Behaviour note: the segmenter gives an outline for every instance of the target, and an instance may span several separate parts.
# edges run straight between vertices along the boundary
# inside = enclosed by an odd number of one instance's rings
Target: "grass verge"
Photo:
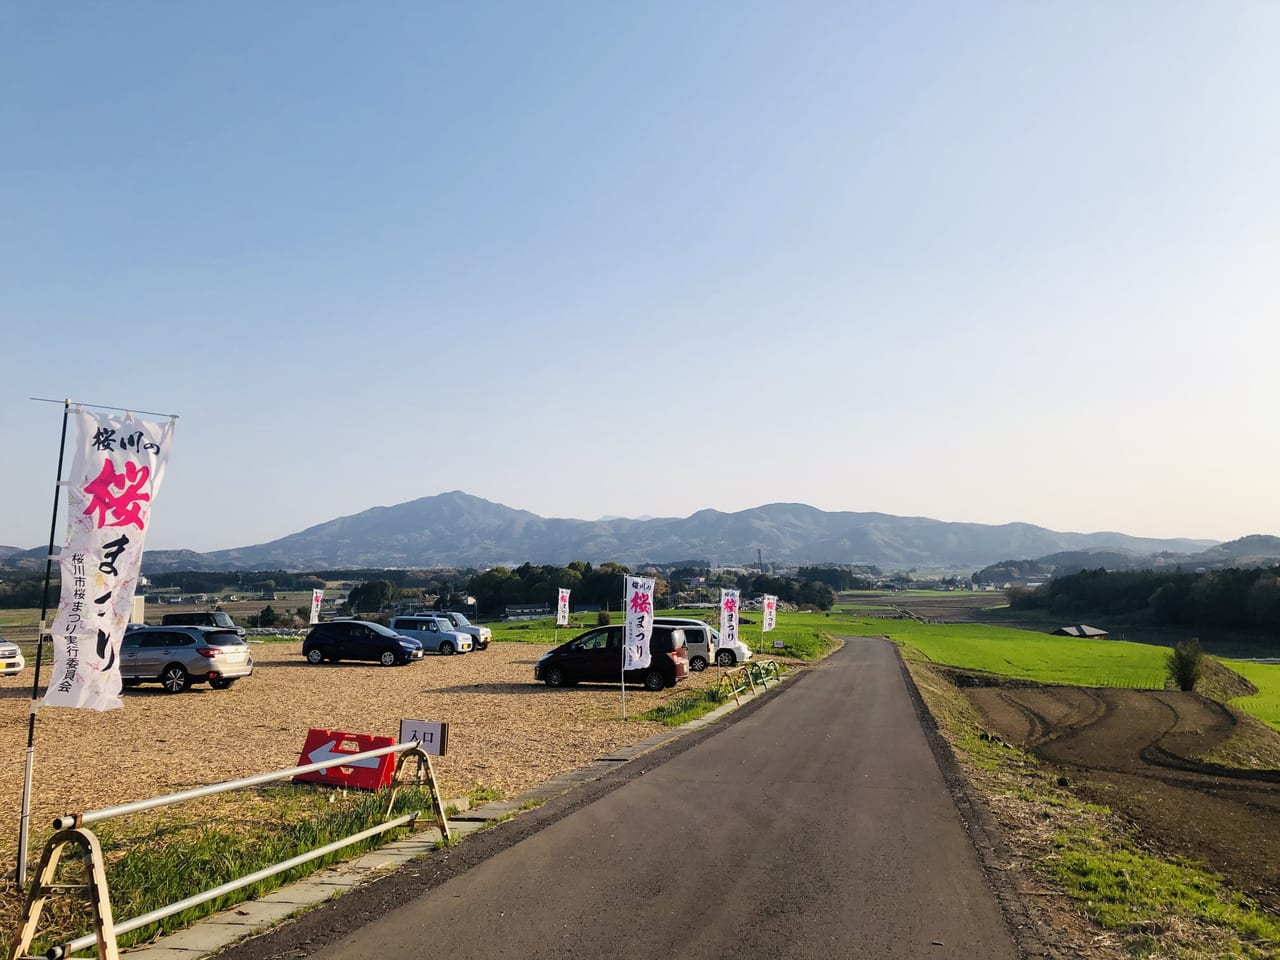
[[[198,810],[182,805],[157,813],[122,817],[96,826],[93,830],[103,848],[112,907],[117,923],[139,916],[417,809],[430,819],[431,797],[425,788],[401,787],[390,814],[386,817],[387,791],[369,793],[289,783],[202,800]],[[325,867],[386,843],[406,831],[400,828],[355,844],[120,937],[117,942],[123,948],[184,927],[200,919],[314,873]],[[32,951],[36,954],[92,931],[88,903],[77,896],[54,896],[46,904]],[[13,917],[15,927],[0,929],[0,955],[8,955],[27,894],[13,886],[6,914]],[[85,878],[79,861],[69,849],[59,868],[59,882],[80,882]]]
[[[719,686],[687,691],[661,705],[639,715],[640,719],[659,722],[670,727],[674,727],[707,714],[725,703],[729,697]]]

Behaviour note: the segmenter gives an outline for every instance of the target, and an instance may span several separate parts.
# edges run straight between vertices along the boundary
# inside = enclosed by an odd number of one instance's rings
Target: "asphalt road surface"
[[[776,696],[696,745],[313,954],[326,960],[360,960],[380,956],[490,960],[554,958],[871,958],[1015,958],[1019,956],[913,708],[895,651],[885,641],[856,639]]]

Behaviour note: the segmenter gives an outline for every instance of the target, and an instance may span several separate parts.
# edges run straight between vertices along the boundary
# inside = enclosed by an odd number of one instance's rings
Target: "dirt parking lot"
[[[434,764],[447,797],[480,785],[510,796],[619,746],[636,742],[664,728],[654,722],[621,719],[618,687],[590,685],[554,690],[533,682],[533,663],[550,646],[494,642],[487,650],[450,657],[428,655],[423,661],[401,667],[348,663],[311,666],[303,661],[299,641],[252,645],[256,672],[229,690],[217,691],[204,684],[173,696],[154,684],[124,691],[125,709],[105,712],[44,708],[38,712],[32,824],[33,852],[55,815],[94,809],[296,765],[309,727],[396,736],[401,718],[449,722],[449,754]],[[0,680],[0,785],[5,829],[0,832],[0,872],[12,877],[15,861],[32,670]],[[692,688],[713,684],[718,676],[714,667],[665,692],[651,693],[636,685],[627,689],[627,712],[632,717]]]

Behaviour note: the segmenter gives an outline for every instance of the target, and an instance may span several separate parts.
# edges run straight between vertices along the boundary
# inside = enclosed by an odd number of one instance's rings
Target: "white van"
[[[751,659],[752,655],[750,648],[740,641],[733,645],[724,645],[717,630],[703,620],[673,617],[654,617],[654,623],[681,627],[685,634],[691,671],[701,671],[713,662],[725,667],[731,667]]]

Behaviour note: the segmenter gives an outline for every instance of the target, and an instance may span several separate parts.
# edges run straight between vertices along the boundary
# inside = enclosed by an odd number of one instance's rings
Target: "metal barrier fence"
[[[725,693],[725,697],[733,696],[736,703],[740,703],[741,694],[750,689],[752,694],[757,693],[757,684],[763,689],[767,689],[768,680],[781,683],[781,667],[775,660],[761,662],[751,661],[725,674],[720,678],[719,687]]]
[[[14,937],[9,960],[42,960],[26,953],[34,939],[44,905],[51,895],[59,893],[89,893],[95,932],[47,950],[46,960],[60,960],[96,944],[99,960],[119,960],[117,937],[283,872],[369,838],[402,826],[414,827],[422,812],[416,811],[382,823],[287,860],[118,924],[113,921],[104,860],[98,839],[85,826],[114,817],[286,779],[306,773],[391,754],[400,754],[385,816],[389,816],[401,785],[428,786],[442,835],[448,841],[451,835],[429,757],[415,740],[359,753],[343,754],[340,764],[332,759],[94,811],[57,817],[53,823],[55,832],[46,845],[27,902],[25,913]],[[56,883],[56,872],[65,847],[80,846],[88,875],[85,884]],[[414,780],[401,779],[406,760],[418,761]]]

